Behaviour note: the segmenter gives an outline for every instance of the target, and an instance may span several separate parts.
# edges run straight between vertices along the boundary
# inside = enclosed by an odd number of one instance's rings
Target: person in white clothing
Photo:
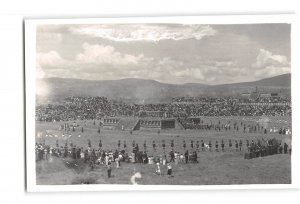
[[[161,174],[160,163],[158,162],[157,161],[156,166],[155,172],[156,174],[161,176]]]

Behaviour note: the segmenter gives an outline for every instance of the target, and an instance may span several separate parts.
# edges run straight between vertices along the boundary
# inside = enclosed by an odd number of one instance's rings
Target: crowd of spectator
[[[116,117],[142,117],[146,116],[155,117],[180,118],[203,116],[286,116],[291,116],[291,102],[290,98],[264,98],[253,100],[249,99],[225,98],[213,98],[209,97],[199,98],[188,98],[187,102],[184,98],[173,99],[173,102],[169,103],[151,104],[129,104],[117,101],[109,100],[105,97],[66,97],[63,104],[56,104],[38,105],[36,108],[36,120],[41,121],[59,121],[80,120],[99,119],[105,116]]]

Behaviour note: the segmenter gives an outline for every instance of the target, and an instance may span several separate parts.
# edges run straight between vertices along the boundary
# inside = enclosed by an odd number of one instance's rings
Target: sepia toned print
[[[284,23],[246,24],[216,24],[137,23],[133,24],[40,24],[36,27],[35,108],[35,135],[26,135],[35,138],[35,185],[127,184],[132,185],[209,185],[266,184],[291,184],[292,125],[291,84],[291,25]]]

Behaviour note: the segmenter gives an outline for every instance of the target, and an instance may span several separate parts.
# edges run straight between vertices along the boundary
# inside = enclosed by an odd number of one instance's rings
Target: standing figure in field
[[[186,144],[184,139],[183,142],[183,148],[186,149]]]
[[[162,145],[164,152],[165,150],[165,140],[162,140]]]
[[[172,177],[172,167],[170,163],[168,163],[167,166],[167,173],[168,177]]]
[[[219,145],[217,140],[215,143],[215,151],[218,152],[219,150],[218,149]]]
[[[135,140],[133,140],[132,143],[132,147],[134,150],[135,146]]]
[[[222,138],[221,144],[222,152],[226,151],[225,150],[225,147],[224,140]]]
[[[139,152],[139,147],[137,143],[135,147],[136,152]]]
[[[145,152],[147,148],[146,141],[145,139],[144,143],[143,147],[144,145],[144,150]]]
[[[127,147],[126,140],[124,140],[124,143],[123,146],[125,150]]]
[[[200,141],[196,141],[196,148],[198,153],[199,151],[199,145],[200,147],[199,142]]]
[[[242,147],[242,140],[240,138],[239,145],[239,150],[241,153]]]
[[[193,140],[191,140],[191,146],[192,150],[194,146],[193,144]]]
[[[117,146],[118,144],[118,149],[120,149],[121,143],[120,139],[119,141],[118,139],[118,143]]]
[[[174,147],[174,140],[171,140],[171,148],[173,151]]]
[[[153,139],[152,146],[154,151],[156,152],[156,145],[154,140]]]
[[[99,148],[102,149],[102,141],[100,139],[99,144]]]
[[[208,146],[209,144],[209,150],[212,151],[212,144],[210,140]]]
[[[111,174],[112,170],[111,162],[108,162],[107,169],[108,178],[111,178]]]
[[[232,141],[233,140],[229,139],[229,144],[230,152],[232,149]]]
[[[184,155],[185,157],[185,163],[188,163],[189,159],[189,154],[188,150],[186,150]]]
[[[205,141],[201,140],[201,145],[202,153],[205,149],[204,146],[205,148],[204,142]]]
[[[279,149],[279,153],[282,154],[283,150],[282,144],[280,144]]]
[[[235,141],[235,146],[237,152],[238,150],[238,143],[236,139]]]
[[[155,172],[156,174],[161,176],[161,173],[160,164],[158,161],[156,164]]]
[[[284,154],[287,154],[288,152],[288,147],[287,143],[284,143]]]
[[[173,151],[173,149],[170,153],[170,162],[174,162],[175,160],[175,155]]]
[[[249,145],[249,140],[246,140],[247,151],[249,152],[250,144]]]
[[[193,163],[198,163],[198,156],[196,151],[194,151],[193,154]]]

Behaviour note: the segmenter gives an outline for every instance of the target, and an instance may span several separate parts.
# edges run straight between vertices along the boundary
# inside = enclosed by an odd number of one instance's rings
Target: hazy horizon
[[[199,83],[195,82],[193,83],[189,82],[185,83],[167,83],[163,82],[153,79],[134,78],[129,78],[111,79],[98,80],[90,79],[73,78],[55,77],[46,77],[44,78],[40,78],[40,80],[47,79],[62,79],[79,80],[96,81],[110,81],[127,80],[138,80],[153,81],[158,82],[164,84],[177,85],[194,84],[199,84],[212,86],[217,85],[223,85],[223,83],[221,84],[216,84],[210,85],[212,84]],[[268,77],[252,81],[243,81],[239,82],[227,83],[225,84],[245,83],[250,82],[254,82],[275,77],[278,77],[284,75],[291,75],[291,73],[285,73],[287,74],[282,74],[270,77]]]

